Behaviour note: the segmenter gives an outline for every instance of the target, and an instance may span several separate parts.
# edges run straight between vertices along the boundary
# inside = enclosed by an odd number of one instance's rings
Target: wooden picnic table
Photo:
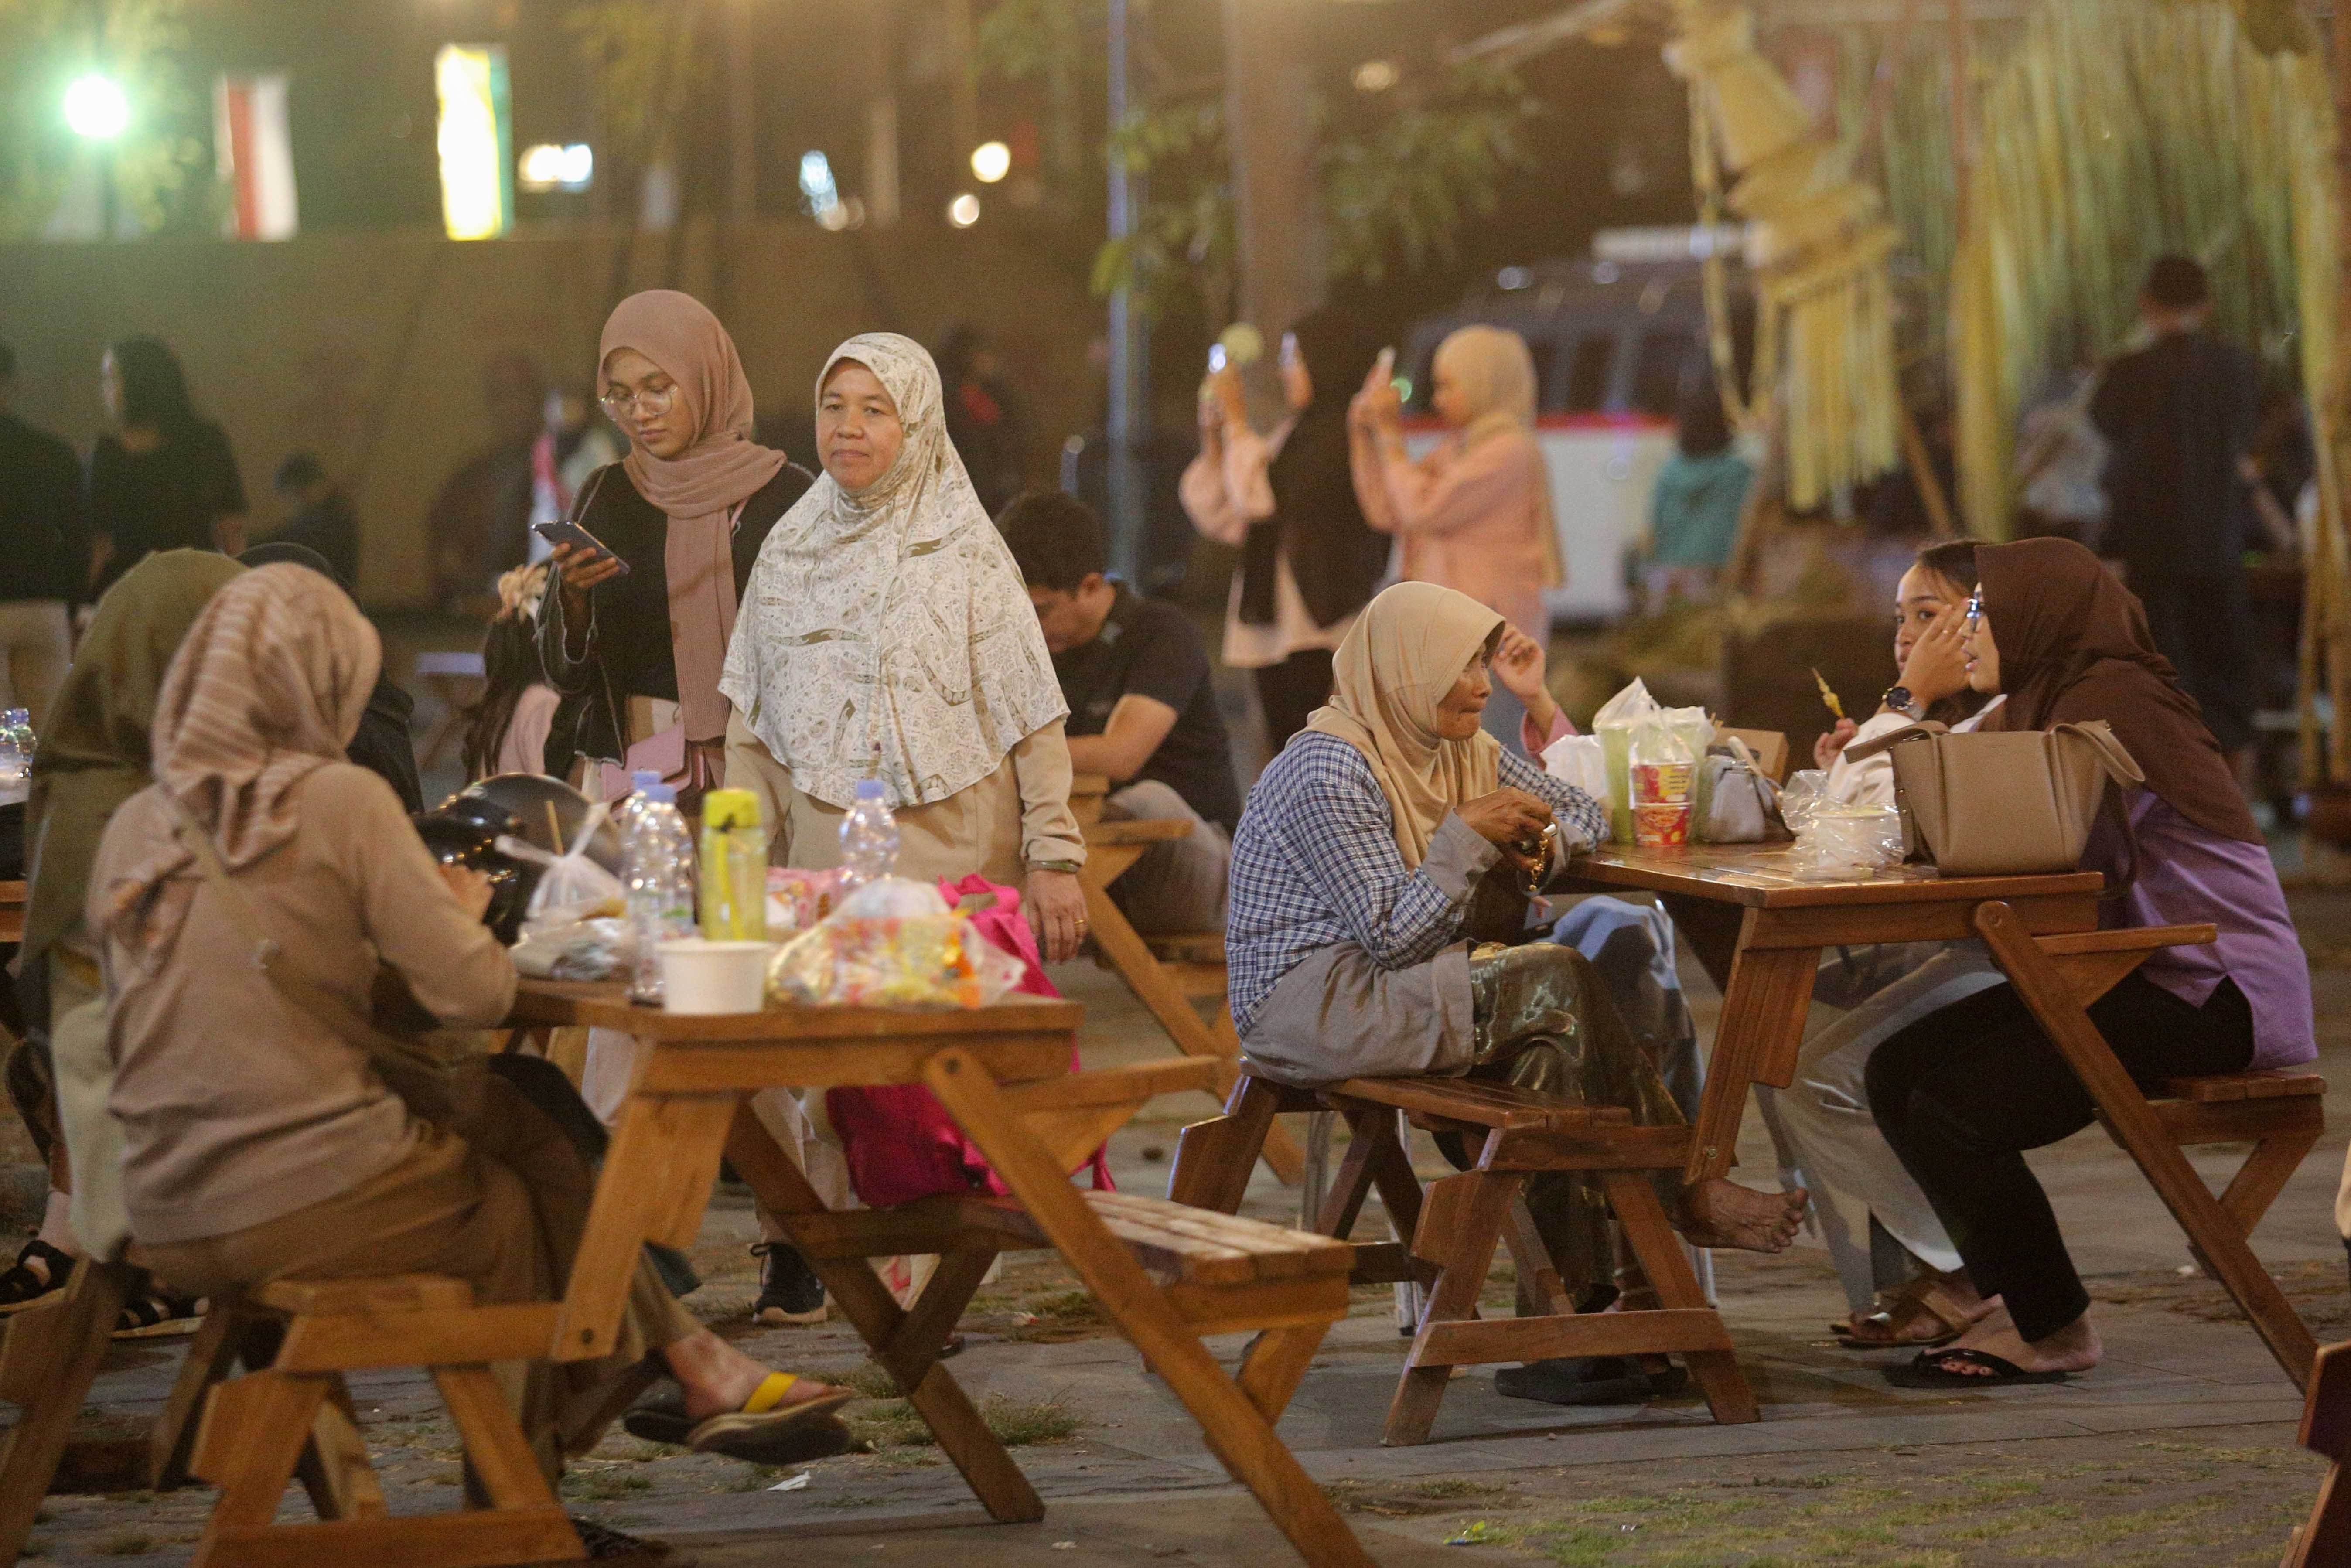
[[[28,883],[19,882],[0,882],[0,945],[21,943],[25,933],[28,895]]]
[[[2311,1075],[2260,1072],[2168,1082],[2155,1103],[2122,1066],[2085,1009],[2161,946],[2213,941],[2212,925],[2100,930],[2099,872],[1946,878],[1930,866],[1906,865],[1855,881],[1815,882],[1798,877],[1786,847],[1709,845],[1664,851],[1611,844],[1572,861],[1565,879],[1586,889],[1656,893],[1725,993],[1684,1177],[1691,1182],[1727,1174],[1750,1085],[1789,1086],[1794,1075],[1820,956],[1824,947],[1885,942],[1980,940],[2092,1098],[2098,1117],[2174,1216],[2204,1270],[2220,1280],[2297,1386],[2307,1386],[2317,1348],[2311,1333],[2248,1245],[2250,1233],[2316,1137],[2323,1120]],[[2256,1152],[2217,1199],[2183,1154],[2184,1145],[2250,1139]]]
[[[1698,845],[1668,851],[1610,844],[1574,858],[1564,875],[1589,891],[1646,891],[1657,894],[1725,994],[1686,1175],[1692,1181],[1724,1176],[1733,1163],[1740,1125],[1750,1084],[1786,1087],[1792,1080],[1822,950],[1836,945],[1976,938],[1975,913],[1991,903],[2007,904],[2033,936],[2095,929],[2102,875],[2094,872],[1996,877],[1942,877],[1932,867],[1907,865],[1859,881],[1817,882],[1797,878],[1787,846]]]
[[[623,986],[523,981],[510,1022],[534,1031],[588,1026],[622,1030],[643,1045],[634,1082],[612,1138],[554,1340],[559,1359],[604,1354],[617,1333],[635,1260],[647,1240],[684,1248],[695,1239],[723,1154],[776,1216],[990,1514],[1002,1522],[1040,1520],[1044,1505],[939,1357],[944,1343],[998,1249],[1049,1246],[1067,1258],[1112,1322],[1191,1412],[1220,1461],[1254,1494],[1310,1564],[1368,1568],[1371,1560],[1271,1427],[1332,1320],[1346,1311],[1345,1247],[1151,1199],[1079,1192],[1067,1175],[1172,1073],[1196,1083],[1199,1065],[1186,1061],[1070,1076],[1072,1044],[1082,1009],[1071,1002],[1023,998],[970,1011],[797,1007],[741,1015],[681,1016],[630,1005]],[[926,1083],[1012,1191],[1008,1200],[953,1196],[882,1209],[831,1210],[750,1110],[753,1091]],[[902,1309],[866,1260],[907,1251],[941,1254],[941,1264],[912,1309]],[[1267,1329],[1237,1380],[1221,1370],[1200,1336],[1245,1327]]]

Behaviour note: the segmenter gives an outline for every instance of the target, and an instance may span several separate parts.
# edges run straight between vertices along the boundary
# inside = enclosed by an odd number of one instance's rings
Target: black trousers
[[[1332,653],[1328,650],[1301,650],[1280,664],[1254,671],[1257,688],[1265,721],[1270,751],[1278,753],[1293,735],[1303,729],[1313,711],[1328,702],[1332,687]]]
[[[2235,752],[2254,740],[2252,716],[2260,705],[2261,685],[2253,662],[2251,615],[2242,570],[2206,574],[2164,574],[2134,567],[2127,584],[2144,603],[2155,645],[2178,670],[2182,685],[2198,704],[2205,722],[2225,752]]]
[[[2010,985],[2002,984],[1974,994],[1891,1035],[1874,1053],[1865,1075],[1869,1101],[1881,1131],[1949,1229],[1978,1291],[2001,1295],[2024,1339],[2042,1340],[2081,1316],[2089,1304],[2046,1197],[2021,1152],[2057,1142],[2091,1124],[2093,1101]],[[2200,1009],[2134,973],[2086,1010],[2131,1077],[2146,1089],[2164,1078],[2242,1071],[2252,1059],[2253,1033],[2249,1005],[2233,982],[2225,979]]]

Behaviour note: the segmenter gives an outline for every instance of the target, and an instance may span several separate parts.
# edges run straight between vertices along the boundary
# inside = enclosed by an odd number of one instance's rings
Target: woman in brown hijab
[[[598,378],[604,410],[632,442],[624,460],[596,472],[583,486],[574,517],[610,553],[559,544],[551,554],[557,579],[541,622],[540,648],[549,682],[563,696],[548,750],[621,762],[632,746],[643,747],[633,763],[682,779],[681,802],[691,809],[722,770],[728,705],[716,687],[740,597],[768,532],[813,481],[781,453],[755,444],[752,393],[730,336],[705,306],[682,292],[654,289],[632,296],[615,308],[601,334]]]
[[[2122,1065],[2147,1091],[2165,1079],[2290,1067],[2316,1055],[2309,971],[2264,841],[2197,706],[2153,644],[2143,607],[2087,549],[2068,539],[2041,538],[1978,549],[1979,587],[1964,643],[1971,687],[2008,695],[1985,727],[2035,731],[2071,722],[2105,721],[2145,773],[2146,787],[2126,792],[2129,835],[2102,821],[2083,858],[2117,890],[2104,923],[2120,928],[2211,923],[2220,933],[2213,945],[2162,949],[2086,1009]],[[1867,1098],[1880,1128],[1947,1228],[1980,1296],[2001,1304],[1946,1350],[1928,1351],[1887,1374],[1900,1386],[1947,1387],[2060,1380],[2099,1364],[2103,1352],[2084,1291],[2045,1196],[2022,1156],[2090,1124],[2093,1102],[2009,984],[1980,990],[1899,1030],[1877,1049],[1866,1070]]]

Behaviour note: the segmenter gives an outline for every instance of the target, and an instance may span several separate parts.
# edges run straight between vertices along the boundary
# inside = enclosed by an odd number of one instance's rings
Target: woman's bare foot
[[[1678,1229],[1694,1245],[1776,1253],[1785,1249],[1797,1236],[1810,1198],[1806,1188],[1762,1193],[1718,1176],[1683,1189],[1684,1222]]]
[[[698,1422],[716,1415],[741,1409],[772,1373],[770,1368],[747,1355],[706,1329],[665,1347],[661,1353],[682,1388],[685,1418]],[[775,1407],[780,1409],[851,1392],[812,1378],[798,1377]]]
[[[2086,1313],[2041,1341],[2024,1341],[2006,1309],[2001,1306],[1975,1324],[1948,1349],[1979,1351],[2005,1360],[2028,1372],[2083,1372],[2095,1367],[2103,1359],[2103,1343]],[[1970,1375],[1991,1376],[1992,1370],[1956,1360],[1944,1364],[1943,1371]]]

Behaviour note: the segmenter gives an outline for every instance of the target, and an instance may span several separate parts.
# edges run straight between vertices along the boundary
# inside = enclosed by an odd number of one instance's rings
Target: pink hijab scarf
[[[755,444],[753,396],[731,337],[711,311],[690,296],[675,290],[649,290],[631,296],[615,308],[603,329],[599,353],[599,372],[615,350],[629,348],[649,359],[675,382],[693,437],[687,449],[674,458],[656,458],[632,439],[622,466],[638,493],[668,517],[664,560],[680,706],[687,740],[706,743],[723,739],[729,709],[717,687],[737,608],[731,544],[740,506],[785,467],[784,454]]]

